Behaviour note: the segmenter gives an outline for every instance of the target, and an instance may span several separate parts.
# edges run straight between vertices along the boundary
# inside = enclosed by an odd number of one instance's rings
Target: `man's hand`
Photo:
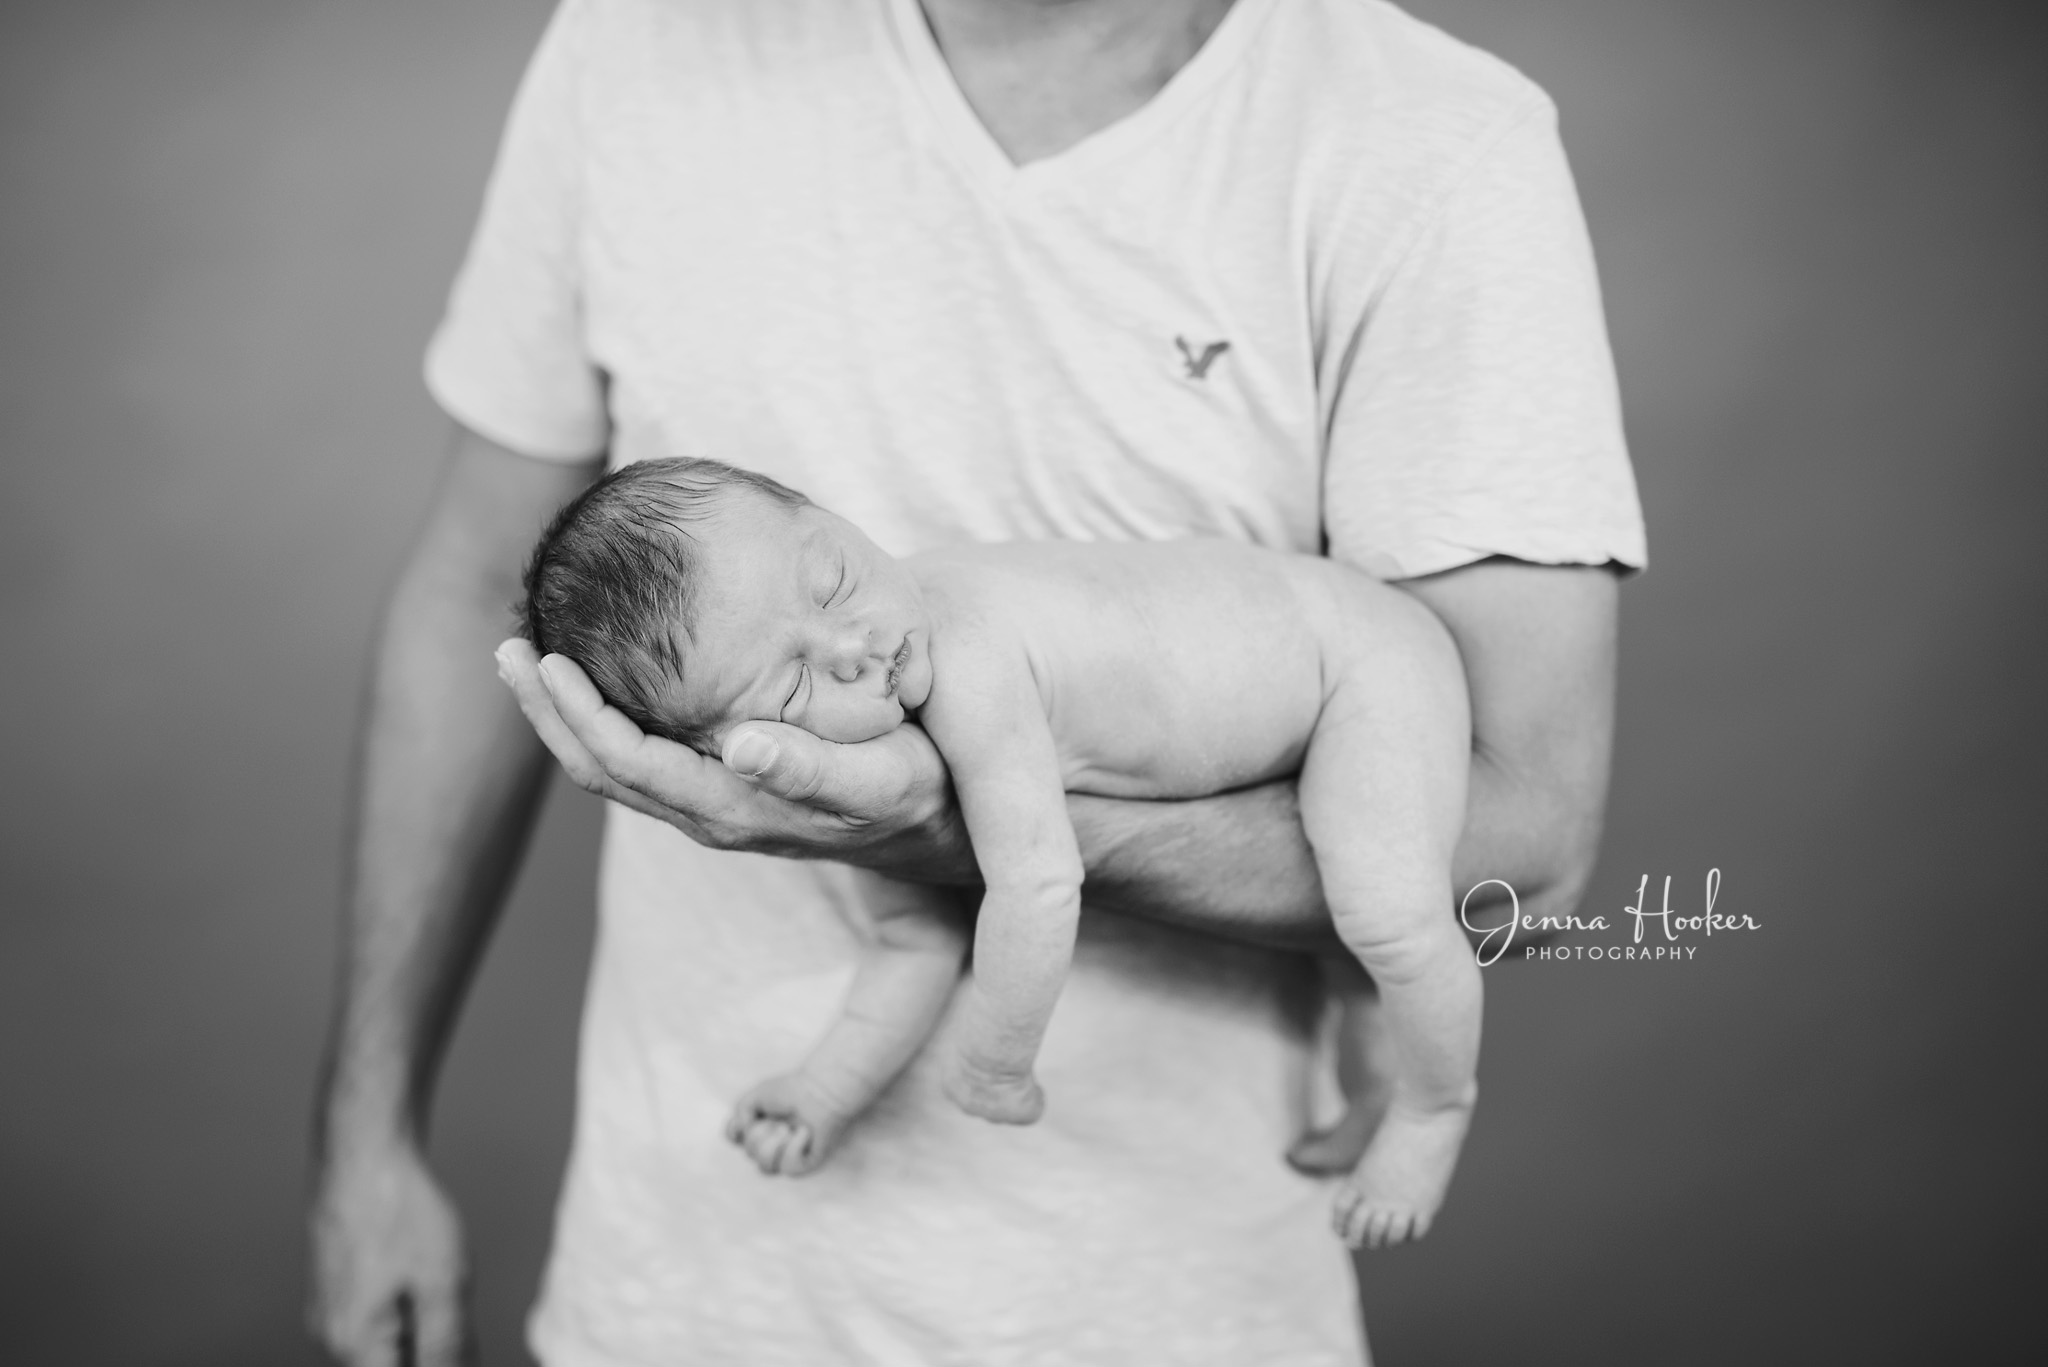
[[[726,740],[723,763],[641,730],[606,703],[576,663],[556,654],[538,660],[530,643],[514,637],[497,648],[499,669],[532,726],[572,779],[588,791],[667,822],[706,846],[794,857],[844,860],[916,882],[972,883],[977,871],[943,760],[921,729],[911,724],[859,745],[838,745],[782,723],[756,722],[737,727]]]
[[[308,1324],[317,1341],[339,1362],[351,1367],[454,1367],[475,1360],[465,1306],[466,1264],[457,1214],[414,1146],[396,1143],[372,1153],[339,1154],[323,1166],[311,1214],[313,1265]]]

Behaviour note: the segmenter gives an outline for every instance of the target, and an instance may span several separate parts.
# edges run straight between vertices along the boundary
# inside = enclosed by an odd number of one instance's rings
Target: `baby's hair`
[[[694,631],[698,583],[696,546],[688,528],[711,517],[735,493],[756,493],[792,510],[809,504],[808,498],[766,476],[708,459],[670,458],[637,462],[605,475],[559,510],[535,548],[524,574],[525,598],[518,610],[526,636],[540,654],[562,654],[580,665],[606,700],[646,731],[708,753],[714,739],[701,728],[664,712],[663,704],[684,667],[673,633]]]

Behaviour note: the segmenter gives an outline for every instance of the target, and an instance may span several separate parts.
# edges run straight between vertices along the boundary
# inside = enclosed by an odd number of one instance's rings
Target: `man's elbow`
[[[1514,880],[1494,878],[1459,888],[1461,922],[1476,948],[1488,931],[1503,927],[1511,916],[1517,921],[1512,940],[1519,946],[1548,944],[1566,931],[1590,886],[1599,853],[1601,826],[1597,814],[1558,821],[1535,842],[1539,854],[1524,860]]]

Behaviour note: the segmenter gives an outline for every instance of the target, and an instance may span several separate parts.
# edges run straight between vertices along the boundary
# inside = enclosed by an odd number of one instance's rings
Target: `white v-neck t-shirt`
[[[427,361],[431,391],[467,427],[539,459],[713,455],[784,479],[902,554],[963,539],[1227,537],[1340,558],[1382,578],[1420,575],[1500,554],[1543,563],[1642,564],[1642,532],[1590,250],[1548,99],[1517,72],[1376,0],[1238,0],[1202,49],[1147,106],[1056,157],[1014,168],[964,102],[914,0],[565,0],[522,83],[472,246]],[[574,1149],[532,1343],[550,1367],[692,1364],[1357,1364],[1365,1353],[1350,1262],[1327,1225],[1328,1188],[1292,1174],[1280,1155],[1305,1122],[1312,988],[1299,960],[1091,914],[1040,1063],[1049,1111],[1030,1129],[990,1127],[951,1110],[922,1060],[857,1124],[823,1170],[802,1180],[764,1178],[720,1134],[730,1103],[754,1080],[797,1063],[837,1009],[868,922],[843,868],[705,851],[665,825],[614,808],[601,857],[600,926],[584,1022]]]

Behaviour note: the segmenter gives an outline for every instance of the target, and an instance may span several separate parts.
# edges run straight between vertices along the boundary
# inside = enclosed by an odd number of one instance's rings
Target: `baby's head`
[[[875,546],[859,529],[770,478],[709,460],[669,459],[632,464],[602,478],[561,511],[542,537],[526,570],[523,612],[526,634],[540,653],[561,653],[581,666],[606,700],[648,731],[716,756],[729,729],[747,720],[782,720],[834,741],[853,742],[884,734],[923,703],[930,693],[929,624],[920,590],[906,568]]]

